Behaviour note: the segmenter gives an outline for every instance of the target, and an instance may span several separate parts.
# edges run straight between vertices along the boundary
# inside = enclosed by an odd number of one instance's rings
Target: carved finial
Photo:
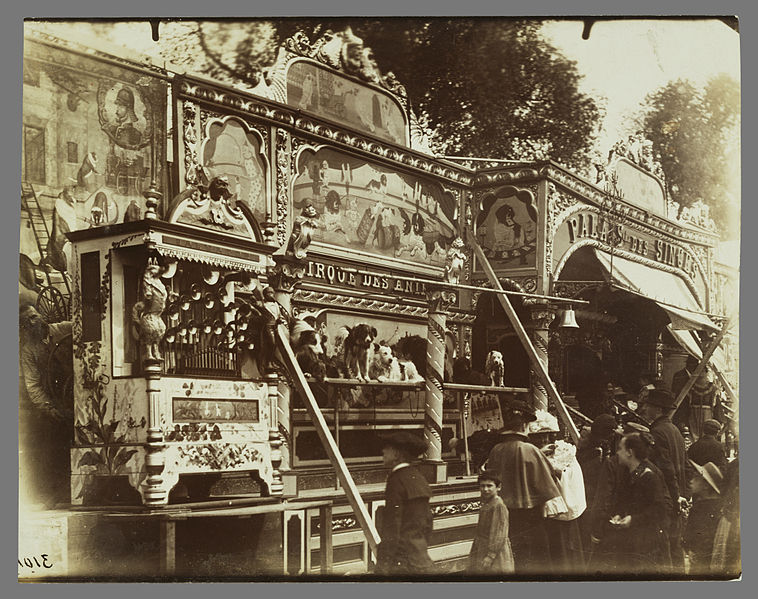
[[[145,219],[158,219],[157,209],[162,198],[162,193],[158,190],[157,185],[155,180],[152,180],[149,189],[143,192],[146,202],[146,206]]]

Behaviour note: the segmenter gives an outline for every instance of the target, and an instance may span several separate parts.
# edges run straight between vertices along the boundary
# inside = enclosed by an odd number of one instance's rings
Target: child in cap
[[[501,480],[494,474],[485,472],[478,477],[481,495],[481,505],[477,527],[469,558],[468,572],[472,574],[485,575],[509,574],[514,572],[514,561],[509,536],[509,514],[508,509],[499,495],[501,488]]]
[[[382,511],[379,530],[381,541],[378,547],[376,573],[386,575],[420,575],[432,573],[434,566],[427,549],[432,529],[432,516],[429,506],[431,490],[422,473],[410,463],[425,451],[426,445],[422,438],[409,432],[401,431],[384,438],[382,451],[385,465],[391,469],[386,485],[385,496],[385,505]]]

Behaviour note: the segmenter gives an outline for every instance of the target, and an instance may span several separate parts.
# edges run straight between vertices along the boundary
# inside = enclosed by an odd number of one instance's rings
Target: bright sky
[[[569,58],[576,61],[579,70],[584,76],[581,90],[607,99],[606,131],[597,144],[604,151],[620,138],[624,119],[636,110],[647,94],[678,78],[688,79],[698,86],[702,86],[714,75],[724,72],[740,82],[739,34],[719,20],[652,20],[599,21],[594,24],[588,40],[582,40],[583,23],[579,21],[554,21],[545,24],[542,30],[546,38]]]

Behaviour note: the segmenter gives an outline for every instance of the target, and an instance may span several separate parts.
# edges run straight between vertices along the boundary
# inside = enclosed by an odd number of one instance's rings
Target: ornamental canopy
[[[595,256],[613,283],[617,284],[627,290],[645,297],[657,303],[669,316],[673,330],[718,330],[719,328],[704,312],[695,296],[683,279],[675,274],[647,266],[616,255],[612,256],[608,253],[593,247]]]

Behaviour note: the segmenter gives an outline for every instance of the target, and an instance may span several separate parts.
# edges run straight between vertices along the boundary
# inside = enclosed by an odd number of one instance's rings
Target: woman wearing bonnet
[[[566,512],[546,521],[551,557],[555,571],[567,574],[582,573],[584,569],[582,545],[578,519],[586,509],[586,500],[583,473],[576,457],[576,446],[559,438],[560,432],[557,417],[544,410],[536,410],[536,420],[529,424],[529,438],[544,454],[552,467],[557,484],[567,508]]]

